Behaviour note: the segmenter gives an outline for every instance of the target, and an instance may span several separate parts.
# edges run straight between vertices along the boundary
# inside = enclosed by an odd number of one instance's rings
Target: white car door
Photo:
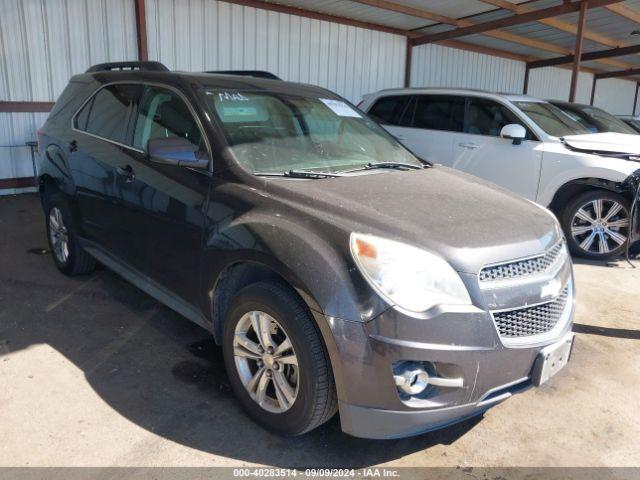
[[[536,200],[543,154],[543,145],[518,117],[505,106],[493,100],[476,97],[468,97],[465,116],[464,132],[457,134],[453,141],[453,158],[452,167],[485,179],[532,200]],[[516,145],[512,140],[500,138],[500,131],[506,125],[514,123],[522,125],[527,129],[527,139]]]
[[[416,155],[431,162],[446,165],[451,165],[453,160],[453,140],[456,133],[462,131],[464,116],[464,97],[448,95],[417,95],[412,97],[410,103],[404,106],[403,112],[393,121],[384,121],[379,118],[382,110],[382,98],[376,102],[369,112],[371,114],[382,122],[384,128],[388,131]]]

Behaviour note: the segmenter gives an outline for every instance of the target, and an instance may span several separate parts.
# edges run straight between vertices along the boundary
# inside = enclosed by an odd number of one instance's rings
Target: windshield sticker
[[[216,94],[221,102],[230,101],[249,101],[249,98],[246,97],[239,92],[230,92],[224,91],[226,92],[220,92]]]
[[[257,116],[257,109],[254,107],[231,107],[223,106],[223,116]]]
[[[337,115],[343,117],[349,117],[362,118],[361,115],[343,101],[330,99],[319,99]]]

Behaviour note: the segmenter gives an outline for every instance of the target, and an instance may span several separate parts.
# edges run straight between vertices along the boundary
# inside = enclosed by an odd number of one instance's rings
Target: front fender
[[[545,150],[537,203],[546,206],[550,205],[556,193],[564,185],[573,181],[590,178],[621,184],[638,168],[638,164],[627,160],[612,158],[606,158],[595,155],[585,154],[577,154],[573,152],[561,152],[557,147],[549,151]]]
[[[278,274],[297,290],[310,309],[327,316],[354,321],[366,321],[376,316],[387,308],[386,304],[373,292],[355,266],[350,256],[348,242],[348,234],[335,230],[324,229],[322,234],[312,228],[302,228],[299,223],[289,221],[284,218],[258,218],[251,214],[252,218],[230,224],[225,228],[213,231],[207,236],[203,257],[204,274],[203,281],[209,300],[222,273],[232,265],[244,262],[252,262],[266,267]]]

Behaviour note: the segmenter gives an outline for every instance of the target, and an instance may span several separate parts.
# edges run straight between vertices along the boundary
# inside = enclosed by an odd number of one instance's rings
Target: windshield
[[[298,170],[333,173],[360,168],[380,162],[409,164],[421,167],[422,163],[375,123],[341,100],[275,93],[236,91],[206,90],[205,97],[210,108],[216,115],[234,155],[245,168],[256,174],[275,174]]]
[[[586,134],[591,133],[590,131],[564,113],[558,108],[548,103],[542,102],[514,102],[517,107],[521,110],[546,133],[553,136],[562,137],[567,135]]]
[[[582,115],[575,114],[577,120],[586,127],[595,132],[610,132],[632,134],[636,134],[636,132],[622,121],[605,111],[594,107],[580,107],[580,111]]]
[[[640,132],[640,120],[626,120],[626,121],[632,128],[636,130],[636,132]]]

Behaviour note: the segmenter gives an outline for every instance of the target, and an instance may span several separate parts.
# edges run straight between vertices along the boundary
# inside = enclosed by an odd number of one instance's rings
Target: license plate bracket
[[[534,386],[539,386],[545,383],[562,369],[568,362],[570,358],[573,346],[574,338],[574,334],[571,333],[558,342],[543,348],[537,356],[532,371],[531,379]]]

